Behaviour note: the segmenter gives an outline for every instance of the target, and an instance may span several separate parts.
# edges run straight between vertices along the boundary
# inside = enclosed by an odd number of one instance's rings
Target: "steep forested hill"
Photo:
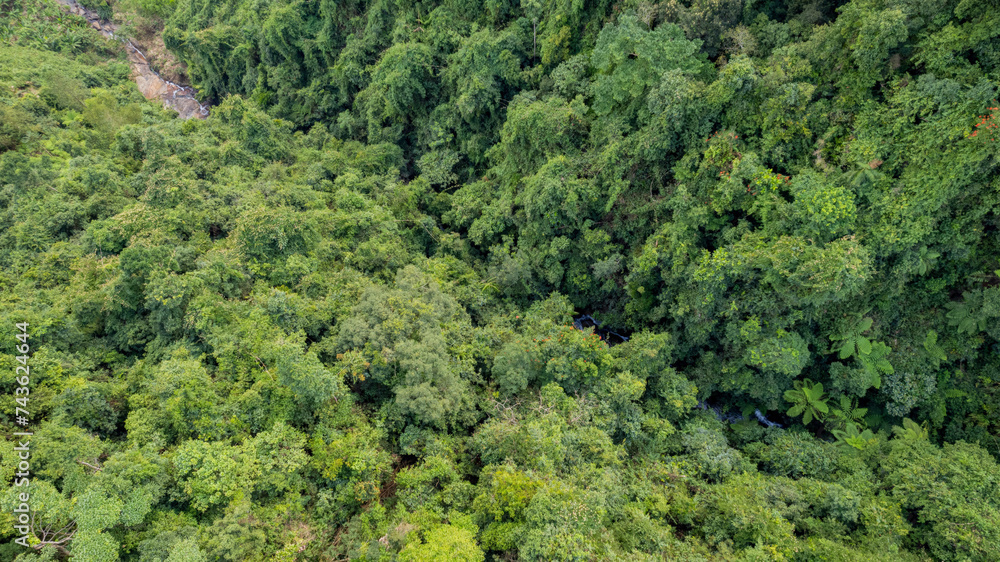
[[[991,561],[1000,559],[1000,106],[1000,7],[995,0],[670,0],[665,2],[326,0],[88,0],[84,6],[123,19],[120,34],[161,35],[212,109],[208,120],[181,120],[138,94],[122,49],[46,0],[0,1],[0,425],[3,429],[0,560],[158,561],[653,561]],[[584,314],[622,335],[611,342],[573,321]],[[25,548],[16,516],[27,490],[32,516]],[[19,485],[24,435],[30,435],[30,486]]]

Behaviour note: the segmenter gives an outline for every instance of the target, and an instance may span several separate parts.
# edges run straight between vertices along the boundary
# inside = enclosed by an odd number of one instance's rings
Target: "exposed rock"
[[[583,315],[574,319],[573,327],[579,331],[589,327],[594,327],[594,333],[602,340],[610,346],[629,341],[629,338],[609,329],[601,327],[601,323],[589,315]]]
[[[207,117],[209,113],[208,106],[197,101],[195,90],[189,86],[184,86],[162,78],[158,73],[152,70],[146,57],[131,41],[116,36],[117,25],[101,20],[96,13],[86,9],[74,0],[56,0],[67,8],[70,12],[83,17],[90,23],[92,27],[102,33],[105,37],[122,42],[125,46],[132,70],[133,78],[144,98],[161,100],[166,108],[176,110],[182,119]]]

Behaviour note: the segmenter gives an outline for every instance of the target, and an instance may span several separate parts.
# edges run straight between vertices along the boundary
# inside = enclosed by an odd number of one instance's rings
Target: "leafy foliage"
[[[822,420],[824,415],[830,412],[822,382],[813,384],[809,379],[794,382],[794,389],[786,391],[784,397],[787,402],[791,402],[793,406],[787,411],[787,415],[796,417],[802,415],[803,424],[808,425],[813,419]]]
[[[1000,276],[998,146],[995,141],[999,21],[994,3],[886,1],[744,3],[710,0],[660,2],[296,0],[209,2],[204,0],[84,2],[89,8],[122,19],[135,10],[181,61],[212,112],[208,119],[181,121],[138,94],[122,47],[47,0],[0,1],[0,322],[0,473],[9,487],[0,496],[0,559],[9,560],[878,560],[995,560],[1000,550],[996,456],[1000,455]],[[27,401],[31,414],[31,549],[15,543],[19,428],[13,411]],[[16,323],[28,323],[30,356],[15,350]],[[29,396],[15,375],[30,363]]]

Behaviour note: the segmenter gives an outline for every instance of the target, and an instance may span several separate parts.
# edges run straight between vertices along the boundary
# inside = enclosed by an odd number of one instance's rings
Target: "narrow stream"
[[[74,0],[55,0],[59,3],[67,7],[70,12],[83,17],[97,30],[107,38],[123,42],[126,46],[128,59],[132,69],[135,81],[141,93],[148,99],[160,99],[165,107],[177,111],[182,119],[195,118],[205,119],[209,114],[209,107],[198,102],[195,90],[189,86],[183,86],[162,78],[159,74],[151,69],[145,55],[130,41],[119,37],[115,33],[119,27],[112,23],[101,20],[97,13],[83,7]]]

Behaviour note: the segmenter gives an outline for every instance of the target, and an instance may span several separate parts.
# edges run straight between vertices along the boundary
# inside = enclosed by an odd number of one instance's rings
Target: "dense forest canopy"
[[[7,560],[155,561],[430,560],[987,561],[1000,559],[1000,299],[1000,7],[995,0],[668,0],[663,2],[551,0],[228,0],[87,0],[81,5],[124,22],[121,34],[157,33],[212,108],[209,119],[182,120],[138,93],[121,47],[48,0],[3,0],[0,9],[0,418],[3,430],[0,558]],[[19,323],[26,323],[30,347],[31,547],[16,544],[18,447]],[[626,337],[616,346],[573,320],[586,314]]]

